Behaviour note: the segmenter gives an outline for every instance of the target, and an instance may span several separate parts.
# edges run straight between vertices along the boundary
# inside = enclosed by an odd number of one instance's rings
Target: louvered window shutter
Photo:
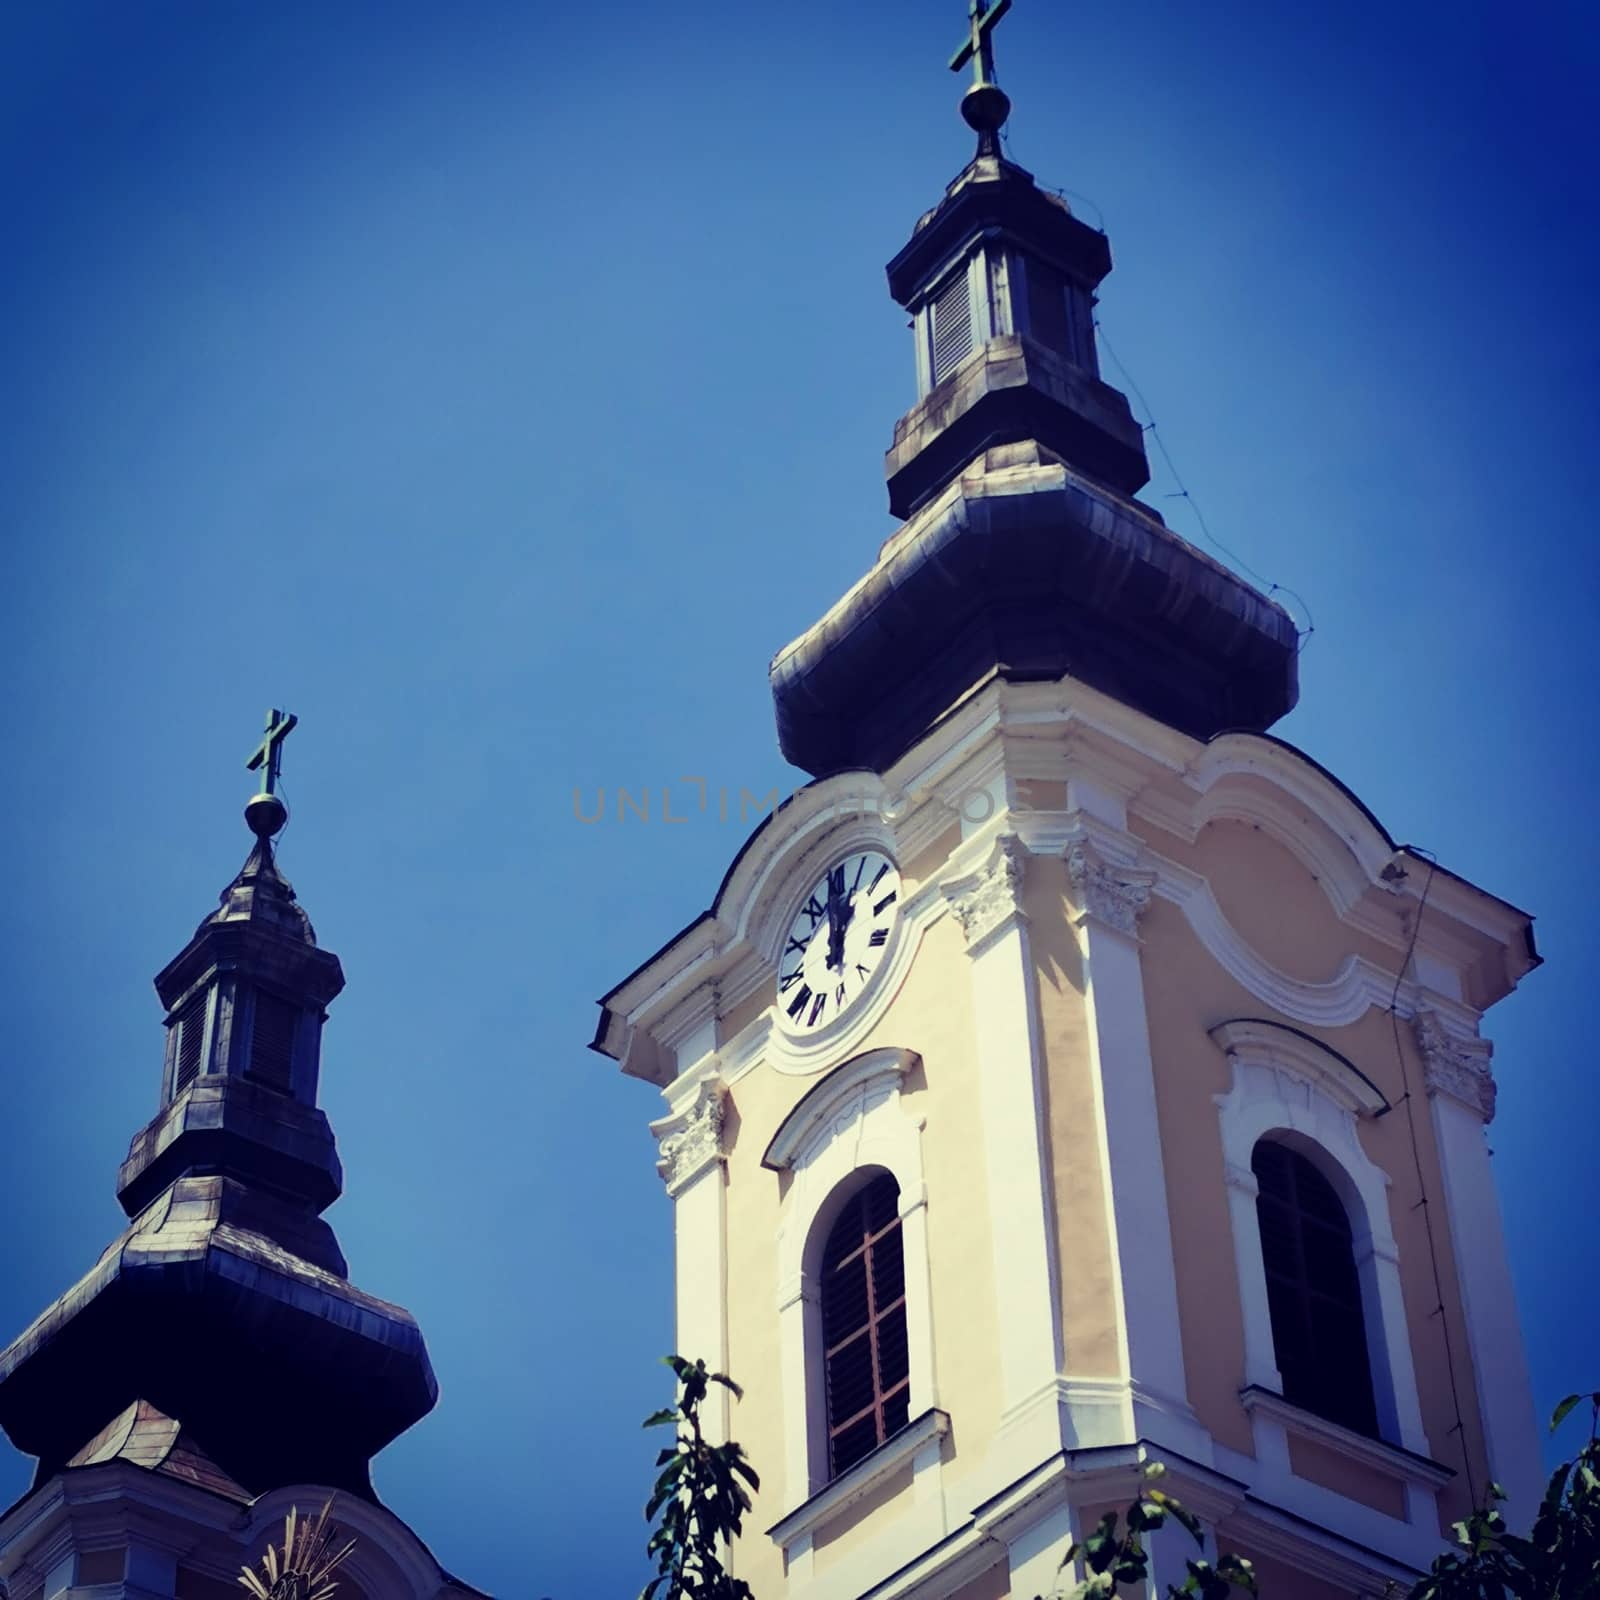
[[[176,1100],[194,1083],[199,1074],[202,1061],[208,994],[204,992],[190,1001],[183,1009],[176,1024],[178,1030],[176,1070],[173,1083],[172,1099]]]
[[[248,1076],[282,1093],[291,1092],[294,1037],[300,1014],[298,1007],[266,991],[256,990]]]
[[[938,384],[961,364],[973,350],[973,315],[969,274],[964,266],[951,279],[934,300],[932,310],[932,374],[934,384]]]
[[[906,1425],[909,1418],[909,1384],[903,1249],[896,1180],[886,1174],[873,1180],[849,1201],[829,1235],[822,1262],[821,1301],[831,1476],[837,1477]]]
[[[1366,1435],[1377,1436],[1376,1413],[1359,1282],[1348,1215],[1335,1189],[1311,1161],[1283,1145],[1264,1139],[1253,1151],[1252,1168],[1259,1186],[1257,1205],[1275,1353],[1286,1400]]]

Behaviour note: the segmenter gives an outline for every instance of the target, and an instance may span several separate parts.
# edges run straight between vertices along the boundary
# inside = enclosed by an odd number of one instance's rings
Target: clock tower
[[[1111,265],[1108,241],[1002,154],[993,38],[1010,0],[972,1],[969,35],[950,65],[973,74],[961,106],[978,148],[888,265],[889,292],[911,316],[918,400],[895,426],[885,468],[896,529],[857,584],[775,658],[770,672],[781,750],[813,779],[754,832],[703,914],[604,997],[595,1047],[660,1092],[659,1165],[675,1214],[678,1347],[745,1385],[734,1430],[723,1399],[712,1431],[738,1434],[763,1480],[733,1567],[763,1599],[998,1600],[1050,1591],[1062,1551],[1159,1459],[1216,1544],[1254,1560],[1266,1594],[1330,1600],[1413,1580],[1493,1478],[1527,1516],[1539,1492],[1538,1444],[1484,1130],[1495,1103],[1483,1014],[1537,965],[1529,915],[1403,844],[1333,775],[1268,730],[1296,703],[1298,634],[1282,607],[1177,536],[1136,496],[1148,477],[1140,428],[1097,366],[1093,300]],[[1159,1582],[1182,1582],[1185,1534],[1155,1537]]]

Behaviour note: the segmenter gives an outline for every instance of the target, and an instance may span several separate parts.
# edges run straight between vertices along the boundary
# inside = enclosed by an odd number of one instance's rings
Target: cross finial
[[[960,71],[969,61],[972,65],[973,81],[960,102],[963,117],[980,135],[979,154],[999,157],[997,134],[1009,114],[1010,101],[994,80],[993,30],[1010,9],[1011,0],[993,0],[985,7],[984,0],[969,0],[969,36],[949,60],[951,71]]]
[[[267,710],[265,724],[265,737],[247,760],[247,770],[263,769],[260,794],[275,795],[281,767],[281,743],[297,724],[297,717],[274,709]]]
[[[969,36],[951,58],[949,63],[951,71],[958,71],[972,61],[974,87],[994,83],[993,29],[1010,9],[1011,0],[995,0],[985,9],[982,0],[969,0]]]
[[[287,810],[277,792],[281,763],[281,744],[297,724],[297,717],[274,708],[267,711],[264,738],[247,760],[247,770],[261,769],[260,790],[246,807],[246,822],[260,839],[266,839],[280,830],[287,818]]]

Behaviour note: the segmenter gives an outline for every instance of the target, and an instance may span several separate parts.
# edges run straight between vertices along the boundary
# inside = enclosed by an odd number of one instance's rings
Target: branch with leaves
[[[676,1430],[676,1442],[657,1456],[658,1473],[644,1514],[647,1522],[656,1523],[646,1550],[656,1560],[657,1574],[643,1589],[639,1600],[754,1600],[748,1584],[727,1574],[722,1557],[726,1545],[741,1533],[743,1515],[752,1508],[748,1490],[759,1489],[759,1478],[737,1443],[710,1444],[704,1437],[700,1412],[712,1384],[724,1387],[738,1400],[742,1389],[724,1374],[709,1372],[704,1362],[673,1355],[661,1358],[674,1372],[681,1390],[676,1406],[658,1411],[645,1421],[644,1427],[671,1426]]]
[[[1586,1398],[1591,1406],[1590,1438],[1574,1459],[1559,1466],[1551,1477],[1529,1536],[1512,1535],[1494,1503],[1506,1499],[1500,1484],[1489,1485],[1489,1504],[1453,1525],[1457,1549],[1435,1561],[1428,1575],[1410,1591],[1407,1600],[1571,1600],[1600,1595],[1600,1392],[1569,1395],[1554,1411],[1550,1426],[1552,1433]]]
[[[1086,1576],[1068,1588],[1057,1588],[1050,1600],[1093,1600],[1114,1596],[1121,1584],[1146,1585],[1150,1576],[1150,1556],[1145,1546],[1145,1536],[1162,1528],[1170,1517],[1189,1532],[1203,1553],[1205,1541],[1199,1518],[1176,1499],[1154,1485],[1167,1471],[1160,1462],[1146,1463],[1140,1490],[1124,1514],[1106,1512],[1094,1531],[1068,1548],[1057,1571],[1069,1573],[1080,1559]],[[1202,1558],[1187,1561],[1188,1574],[1182,1587],[1167,1586],[1167,1596],[1196,1595],[1202,1600],[1226,1600],[1236,1587],[1254,1595],[1258,1590],[1250,1561],[1234,1554],[1221,1555],[1214,1566]]]

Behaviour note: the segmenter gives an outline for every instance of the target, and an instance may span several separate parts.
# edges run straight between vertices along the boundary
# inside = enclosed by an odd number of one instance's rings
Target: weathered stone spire
[[[370,1495],[369,1459],[431,1408],[438,1392],[422,1338],[410,1314],[353,1288],[334,1233],[320,1215],[341,1193],[342,1175],[331,1129],[317,1103],[324,1010],[344,986],[338,957],[317,947],[310,922],[276,865],[272,841],[288,815],[275,790],[279,742],[294,722],[270,714],[262,786],[245,811],[256,842],[214,911],[155,980],[168,1020],[159,1112],[135,1137],[119,1174],[118,1198],[132,1222],[90,1273],[0,1355],[0,1423],[20,1450],[39,1457],[39,1482],[73,1461],[99,1434],[137,1403],[168,1419],[229,1478],[254,1496],[287,1483],[314,1482]]]

